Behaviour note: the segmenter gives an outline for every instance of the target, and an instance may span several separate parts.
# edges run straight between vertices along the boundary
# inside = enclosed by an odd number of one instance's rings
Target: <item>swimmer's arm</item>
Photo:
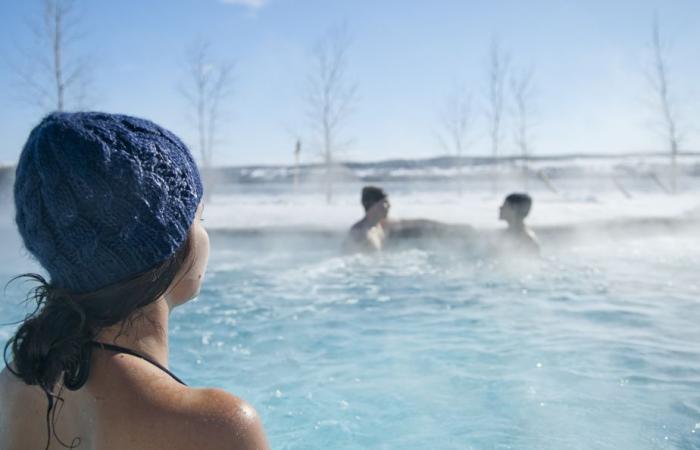
[[[389,225],[390,231],[399,231],[419,229],[432,229],[439,228],[445,226],[443,223],[431,220],[423,219],[405,219],[401,220],[392,220]]]
[[[368,240],[367,233],[368,229],[364,225],[364,219],[363,219],[352,226],[346,238],[343,243],[343,252],[353,252],[358,250],[362,247],[366,245]]]
[[[388,225],[388,231],[393,234],[410,236],[427,235],[466,235],[473,234],[475,230],[470,225],[454,225],[432,220],[424,219],[406,219],[402,220],[390,221]]]
[[[352,227],[342,246],[343,252],[348,253],[363,252],[377,250],[377,249],[372,242],[369,235],[369,228],[359,227]]]
[[[539,240],[535,234],[534,232],[530,231],[529,235],[531,239],[531,244],[534,252],[538,254],[540,253],[541,249],[541,245]]]

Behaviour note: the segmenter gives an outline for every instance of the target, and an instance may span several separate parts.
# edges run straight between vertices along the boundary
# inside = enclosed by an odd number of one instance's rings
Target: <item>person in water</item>
[[[50,275],[24,274],[25,279],[38,283],[27,298],[37,302],[37,309],[25,318],[7,344],[4,355],[6,368],[0,373],[0,450],[13,450],[73,448],[111,450],[247,450],[268,448],[261,422],[252,405],[220,389],[188,387],[168,369],[170,311],[198,295],[208,260],[209,238],[201,222],[203,189],[197,168],[187,147],[175,135],[147,120],[103,113],[52,113],[32,130],[17,164],[14,191],[17,225],[25,247]]]
[[[431,220],[423,219],[411,219],[393,220],[388,217],[390,206],[387,193],[381,188],[374,186],[366,186],[362,189],[361,202],[365,211],[364,217],[352,226],[344,243],[345,251],[381,251],[389,244],[396,245],[401,242],[411,242],[416,245],[419,240],[427,238],[437,238],[453,236],[466,237],[472,236],[474,230],[469,226],[454,226]]]
[[[361,202],[365,211],[365,216],[351,227],[347,238],[344,245],[346,250],[367,251],[378,251],[382,249],[388,234],[387,225],[387,219],[390,206],[387,195],[381,188],[373,186],[367,186],[362,189]]]
[[[518,252],[535,253],[539,253],[539,243],[534,233],[525,223],[525,219],[529,214],[532,207],[532,199],[527,193],[514,193],[507,196],[499,210],[499,220],[503,220],[507,223],[508,227],[501,242],[501,250]]]

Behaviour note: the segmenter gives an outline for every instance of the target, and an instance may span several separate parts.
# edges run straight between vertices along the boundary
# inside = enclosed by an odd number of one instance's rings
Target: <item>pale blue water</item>
[[[274,449],[700,449],[700,306],[697,271],[700,261],[700,238],[681,236],[580,243],[546,249],[542,262],[486,261],[455,252],[408,249],[375,256],[339,256],[334,238],[300,241],[215,235],[210,270],[200,298],[175,312],[172,324],[172,369],[191,385],[218,385],[250,401],[261,414]],[[20,317],[22,309],[16,305],[20,286],[11,286],[0,304],[2,321]],[[21,259],[6,257],[1,272],[3,279],[25,268]],[[10,327],[0,328],[0,342],[7,338]]]

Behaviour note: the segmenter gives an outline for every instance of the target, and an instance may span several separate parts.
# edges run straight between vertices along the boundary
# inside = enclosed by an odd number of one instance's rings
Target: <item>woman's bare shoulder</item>
[[[0,372],[0,414],[4,411],[17,405],[23,405],[19,408],[20,412],[25,413],[37,411],[46,407],[46,395],[36,386],[29,386],[12,373],[8,367],[4,367]]]
[[[158,402],[161,406],[152,419],[167,417],[170,424],[169,428],[178,434],[177,441],[184,444],[183,449],[194,449],[205,448],[213,450],[263,450],[268,448],[261,420],[253,407],[243,400],[220,389],[188,389],[184,392],[180,391],[174,393],[177,401],[167,402]]]
[[[220,389],[197,389],[184,386],[176,382],[168,375],[148,363],[126,358],[114,358],[106,368],[111,369],[109,379],[103,378],[106,384],[96,383],[91,388],[101,391],[95,395],[109,401],[111,415],[122,418],[128,416],[128,420],[119,420],[121,431],[114,430],[118,435],[129,434],[141,442],[149,442],[148,448],[166,448],[170,450],[192,450],[205,448],[209,450],[255,450],[268,448],[260,419],[253,407],[243,400]],[[139,430],[140,436],[134,436],[134,430]],[[158,443],[152,440],[157,436]]]
[[[38,387],[27,385],[13,374],[6,366],[0,372],[0,449],[44,448],[46,435],[38,431],[40,425],[45,425],[45,419],[47,404],[46,396]]]

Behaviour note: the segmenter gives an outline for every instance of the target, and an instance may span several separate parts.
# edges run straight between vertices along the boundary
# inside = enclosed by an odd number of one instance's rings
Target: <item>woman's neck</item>
[[[170,308],[165,299],[162,298],[144,308],[139,312],[132,319],[101,330],[96,337],[95,341],[121,346],[153,358],[157,362],[166,367],[168,362],[168,325]]]

